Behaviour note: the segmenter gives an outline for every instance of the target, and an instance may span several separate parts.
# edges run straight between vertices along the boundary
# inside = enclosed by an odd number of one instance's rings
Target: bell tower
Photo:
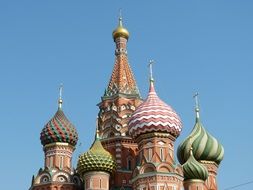
[[[135,163],[135,157],[138,146],[129,134],[128,121],[134,111],[142,102],[136,82],[132,71],[128,62],[127,49],[127,44],[129,37],[129,32],[123,25],[122,17],[120,14],[118,26],[113,32],[113,38],[116,46],[115,51],[115,62],[109,83],[101,99],[101,101],[98,105],[99,109],[98,118],[99,133],[103,146],[113,155],[115,155],[116,159],[117,168],[114,176],[110,182],[113,187],[131,187],[130,180]]]

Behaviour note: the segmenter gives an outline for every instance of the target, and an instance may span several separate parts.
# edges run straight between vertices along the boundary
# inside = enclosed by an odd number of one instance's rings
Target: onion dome
[[[122,21],[122,17],[120,15],[119,19],[119,23],[118,27],[114,30],[112,35],[113,35],[114,42],[118,37],[122,37],[127,39],[127,41],[129,37],[129,33],[127,29],[123,27]]]
[[[190,152],[190,156],[186,162],[184,163],[182,167],[183,167],[184,176],[185,180],[192,179],[200,179],[204,181],[207,179],[208,175],[208,173],[207,168],[197,161],[194,157],[191,148]]]
[[[54,116],[44,127],[41,132],[40,136],[41,144],[44,146],[51,143],[61,142],[68,143],[74,146],[75,146],[78,140],[78,134],[74,126],[67,118],[64,113],[62,109],[62,104],[63,102],[61,96],[60,97],[58,103],[58,109]]]
[[[223,158],[224,154],[224,149],[222,145],[212,136],[206,131],[202,124],[200,120],[199,113],[199,109],[197,105],[196,110],[196,120],[195,125],[190,135],[180,144],[178,148],[177,155],[179,162],[182,164],[186,162],[190,155],[189,154],[191,147],[193,148],[193,154],[196,160],[201,161],[210,161],[214,162],[219,165]]]
[[[85,153],[80,156],[78,161],[77,168],[78,173],[79,173],[82,177],[83,173],[91,171],[102,171],[110,173],[112,173],[115,171],[116,167],[116,162],[114,158],[109,152],[104,149],[101,143],[100,139],[98,135],[98,130],[96,136],[95,140],[89,150]]]
[[[136,110],[132,115],[129,121],[129,131],[131,135],[135,138],[142,134],[153,132],[161,132],[168,133],[175,137],[178,137],[180,133],[182,128],[182,124],[180,119],[176,112],[168,105],[161,100],[157,95],[155,91],[154,85],[154,81],[152,77],[152,67],[150,70],[151,77],[150,80],[150,85],[148,97],[146,99]],[[152,64],[151,62],[150,65]]]

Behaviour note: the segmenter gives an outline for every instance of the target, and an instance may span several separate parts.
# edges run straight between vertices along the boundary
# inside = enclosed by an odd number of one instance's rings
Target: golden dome
[[[129,33],[127,29],[123,27],[122,21],[122,17],[120,17],[119,20],[119,24],[117,28],[113,31],[113,37],[115,42],[116,38],[121,37],[126,38],[128,41],[129,35]]]

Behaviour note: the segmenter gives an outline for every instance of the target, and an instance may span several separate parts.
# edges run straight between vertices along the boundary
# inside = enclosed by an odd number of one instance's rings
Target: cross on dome
[[[149,66],[150,74],[150,81],[154,81],[153,76],[153,71],[152,67],[155,62],[153,61],[155,60],[150,60],[148,66]]]
[[[198,98],[199,94],[200,93],[196,92],[193,97],[195,100],[195,107],[196,117],[199,118],[199,102]]]
[[[63,89],[63,85],[61,82],[59,89],[59,94],[58,107],[60,110],[62,107],[62,102],[63,104],[62,95]]]

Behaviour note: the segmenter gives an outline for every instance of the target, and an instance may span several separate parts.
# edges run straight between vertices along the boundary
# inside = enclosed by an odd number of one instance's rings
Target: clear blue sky
[[[109,80],[114,62],[114,44],[111,33],[117,24],[118,10],[122,8],[124,23],[130,33],[130,37],[128,45],[129,61],[134,72],[142,96],[146,97],[148,86],[148,60],[152,58],[156,61],[154,68],[154,75],[156,82],[156,89],[159,96],[176,110],[181,117],[185,127],[176,142],[176,147],[190,132],[194,124],[194,101],[192,97],[197,90],[200,94],[201,116],[203,123],[207,130],[223,144],[225,149],[225,156],[220,166],[218,178],[220,190],[235,185],[253,180],[252,173],[253,168],[252,150],[253,142],[252,138],[253,128],[252,123],[253,91],[252,87],[253,75],[253,1],[228,0],[198,1],[89,1],[44,0],[40,1],[10,1],[0,2],[0,102],[1,133],[0,174],[1,189],[16,190],[25,190],[29,188],[32,175],[37,173],[38,169],[43,166],[44,157],[39,137],[44,124],[56,113],[59,83],[64,83],[64,110],[69,119],[74,123],[79,133],[82,146],[78,147],[74,155],[75,166],[78,154],[87,150],[94,138],[95,119],[98,112],[96,105],[99,101]],[[253,190],[253,184],[237,188],[243,190]]]

